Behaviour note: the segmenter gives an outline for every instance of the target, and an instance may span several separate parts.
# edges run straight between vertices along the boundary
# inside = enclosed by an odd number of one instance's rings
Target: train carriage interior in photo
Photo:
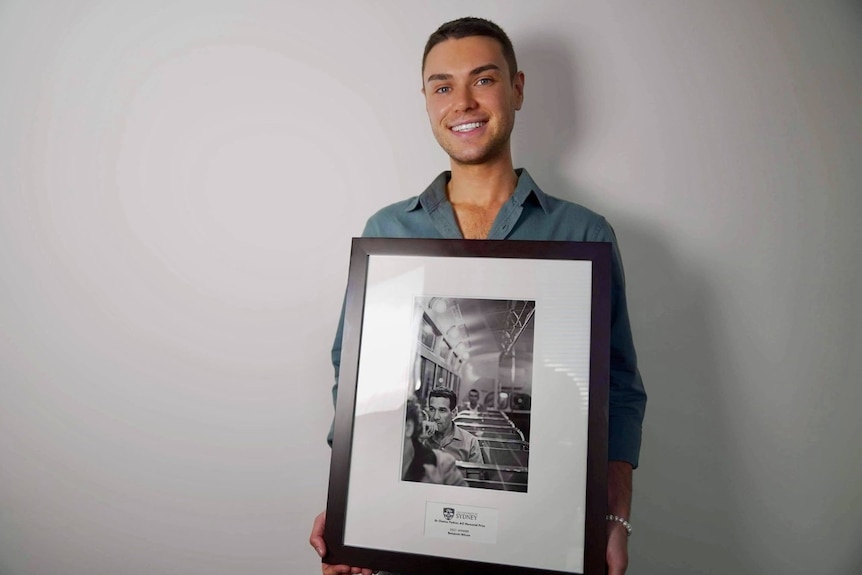
[[[428,419],[428,399],[432,390],[441,388],[453,391],[458,400],[453,420],[457,427],[477,438],[484,463],[457,461],[458,468],[471,487],[526,492],[528,484],[529,450],[533,360],[533,337],[535,317],[535,302],[526,300],[500,300],[448,297],[417,297],[415,322],[418,333],[415,357],[413,363],[410,394],[415,395],[423,409],[423,416]]]

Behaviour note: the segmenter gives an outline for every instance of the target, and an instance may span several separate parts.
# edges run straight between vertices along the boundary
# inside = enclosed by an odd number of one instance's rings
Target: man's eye
[[[450,87],[444,86],[436,89],[435,92],[441,94],[447,93],[452,89],[448,88]]]
[[[477,85],[489,85],[494,81],[490,78],[482,78],[477,81]]]

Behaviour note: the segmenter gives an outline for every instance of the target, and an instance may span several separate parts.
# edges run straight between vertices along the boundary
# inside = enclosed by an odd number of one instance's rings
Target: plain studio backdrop
[[[640,468],[635,473],[631,574],[862,573],[862,415],[862,303],[859,298],[862,277],[862,7],[855,2],[735,1],[319,2],[225,0],[137,1],[4,0],[0,7],[0,571],[1,575],[224,574],[314,574],[319,560],[306,542],[312,518],[325,506],[329,451],[324,440],[331,419],[329,350],[346,281],[349,241],[378,207],[420,192],[448,163],[431,136],[420,90],[420,58],[425,39],[443,21],[466,15],[489,16],[510,32],[526,77],[526,100],[513,136],[516,165],[527,167],[546,192],[587,205],[607,216],[618,233],[626,268],[633,328],[649,400]]]

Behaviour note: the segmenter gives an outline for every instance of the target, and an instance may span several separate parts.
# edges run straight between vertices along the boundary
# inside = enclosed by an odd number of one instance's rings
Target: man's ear
[[[525,76],[523,71],[520,71],[515,74],[513,81],[513,87],[515,102],[515,109],[520,110],[523,104],[524,96],[524,92]]]

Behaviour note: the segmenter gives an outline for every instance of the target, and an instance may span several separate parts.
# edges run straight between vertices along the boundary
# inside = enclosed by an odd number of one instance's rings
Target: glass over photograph
[[[401,469],[401,480],[526,493],[528,488],[535,301],[422,296],[414,298],[413,338],[415,343],[411,365],[405,412],[404,447]]]

